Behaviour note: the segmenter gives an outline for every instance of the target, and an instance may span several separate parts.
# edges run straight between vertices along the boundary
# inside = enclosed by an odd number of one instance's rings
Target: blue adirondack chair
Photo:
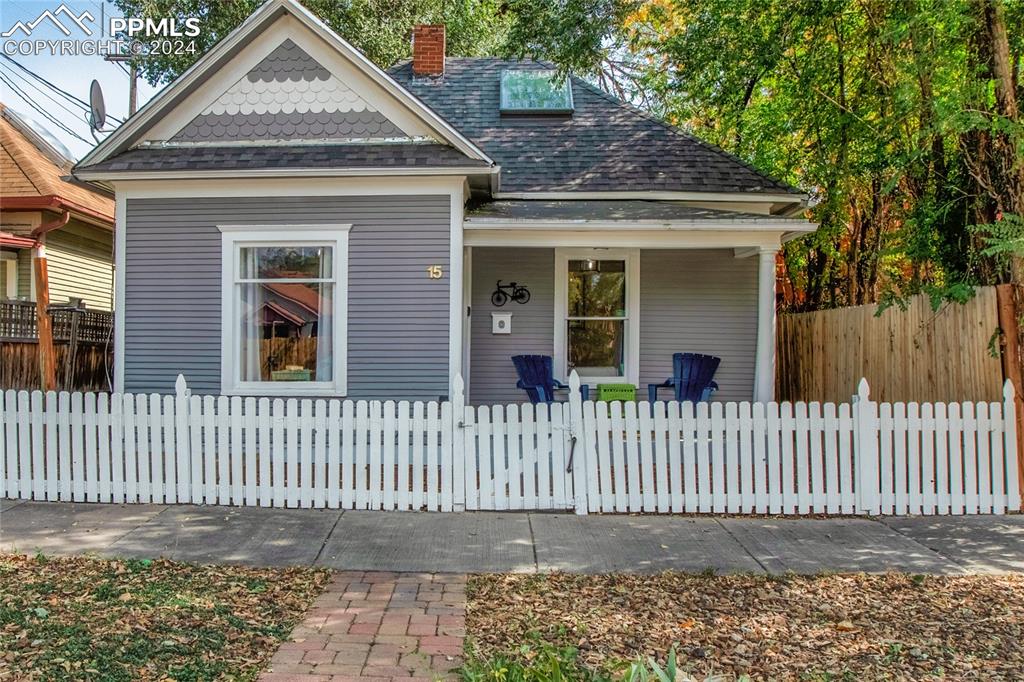
[[[518,355],[511,358],[518,375],[517,388],[525,390],[532,404],[554,402],[554,389],[569,389],[568,385],[553,378],[553,360],[551,356],[541,355]],[[589,394],[588,386],[581,385],[581,393],[584,400],[588,400]]]
[[[648,384],[649,400],[653,404],[657,399],[658,388],[674,388],[674,400],[683,401],[699,402],[709,400],[713,392],[718,389],[718,385],[712,379],[722,359],[714,356],[691,353],[674,353],[673,358],[673,377],[660,384]]]

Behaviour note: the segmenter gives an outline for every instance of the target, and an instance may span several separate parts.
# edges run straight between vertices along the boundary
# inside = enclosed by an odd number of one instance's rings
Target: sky
[[[5,58],[0,57],[0,74],[15,85],[15,89],[0,80],[0,101],[38,126],[42,126],[61,142],[76,160],[84,156],[96,143],[90,133],[85,114],[33,79]],[[54,56],[46,52],[39,55],[11,55],[13,60],[81,100],[88,102],[91,81],[95,79],[100,83],[108,113],[122,120],[128,117],[129,77],[117,64],[105,61],[102,56]],[[32,32],[31,39],[62,40],[95,40],[101,37],[101,17],[122,16],[113,3],[102,0],[64,0],[64,4],[77,16],[88,10],[95,18],[95,22],[84,21],[93,28],[93,36],[88,36],[70,21],[63,21],[73,34],[67,36],[48,21],[41,22]],[[0,33],[8,31],[17,21],[31,22],[46,10],[55,11],[61,6],[61,0],[0,0]],[[76,133],[77,137],[61,129],[34,110],[16,90],[21,91],[38,106]],[[138,103],[140,107],[160,90],[139,77]],[[23,33],[17,32],[9,38],[0,37],[0,43],[26,38]],[[116,124],[109,121],[105,131],[97,134],[101,141]],[[55,101],[46,95],[54,95]]]

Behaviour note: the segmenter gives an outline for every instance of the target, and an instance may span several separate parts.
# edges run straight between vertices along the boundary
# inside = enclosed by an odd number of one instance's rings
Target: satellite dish
[[[101,131],[106,121],[106,110],[102,91],[99,82],[95,79],[91,81],[90,92],[90,125],[93,131]]]

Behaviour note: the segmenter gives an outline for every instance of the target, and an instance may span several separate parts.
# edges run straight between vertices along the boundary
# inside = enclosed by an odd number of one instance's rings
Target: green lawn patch
[[[467,638],[468,659],[462,675],[467,682],[596,682],[657,679],[670,651],[675,651],[676,680],[885,680],[962,679],[1019,680],[1024,666],[1024,575],[942,577],[899,574],[877,575],[764,576],[663,573],[659,575],[474,575],[468,583]]]
[[[272,569],[195,565],[162,560],[105,560],[78,557],[60,558],[0,555],[0,679],[133,681],[138,680],[174,680],[178,682],[225,679],[253,680],[328,580],[328,571],[304,568]]]

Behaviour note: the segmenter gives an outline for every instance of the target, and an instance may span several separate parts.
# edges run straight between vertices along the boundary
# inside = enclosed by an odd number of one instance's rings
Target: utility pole
[[[129,116],[134,115],[137,110],[137,98],[138,90],[137,85],[138,71],[133,55],[109,54],[104,57],[104,61],[113,62],[130,62],[129,67],[129,76],[130,80],[129,95],[128,112]]]
[[[129,103],[129,117],[135,114],[137,110],[137,81],[138,75],[136,66],[133,61],[130,65],[129,78],[130,76]]]

